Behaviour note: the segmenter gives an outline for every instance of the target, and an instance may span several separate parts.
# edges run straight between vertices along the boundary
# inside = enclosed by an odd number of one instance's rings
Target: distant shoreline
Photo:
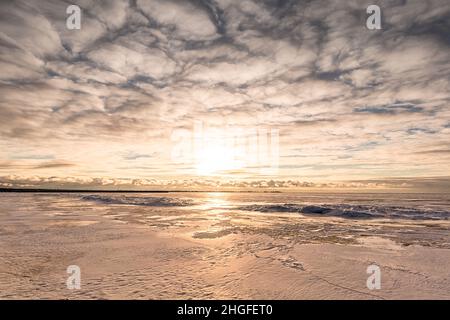
[[[280,191],[252,191],[230,190],[108,190],[76,189],[54,189],[32,188],[0,188],[0,192],[13,193],[200,193],[207,192],[216,193],[214,192],[223,193],[240,193],[244,192],[253,193],[283,193]]]
[[[426,192],[413,190],[400,192],[396,190],[396,192],[385,190],[381,191],[381,190],[336,190],[325,189],[319,190],[132,190],[126,189],[122,190],[88,189],[65,189],[31,188],[0,188],[0,193],[143,193],[159,193],[163,194],[174,193],[256,193],[273,193],[280,194],[294,192],[304,192],[325,194],[332,193],[345,193],[368,194],[388,194],[397,193],[401,194],[405,193],[412,194],[447,194],[447,192]]]

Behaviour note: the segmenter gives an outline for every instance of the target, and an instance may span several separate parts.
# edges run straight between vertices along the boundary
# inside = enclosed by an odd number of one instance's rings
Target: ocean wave
[[[234,209],[249,211],[268,213],[281,213],[285,212],[292,213],[298,213],[304,215],[327,216],[342,217],[344,218],[359,219],[392,218],[414,220],[448,220],[450,217],[450,211],[428,208],[423,208],[419,209],[406,207],[392,206],[361,205],[339,204],[307,205],[293,204],[256,204],[237,207]]]
[[[92,195],[82,196],[82,200],[89,201],[93,201],[100,202],[106,204],[115,204],[132,205],[141,206],[164,207],[178,207],[191,206],[195,203],[189,199],[181,199],[165,197],[144,197],[122,196],[112,196]]]

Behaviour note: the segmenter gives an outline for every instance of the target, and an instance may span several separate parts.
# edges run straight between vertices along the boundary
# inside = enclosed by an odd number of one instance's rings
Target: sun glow
[[[218,145],[211,145],[202,149],[197,152],[197,156],[196,165],[197,173],[201,175],[212,175],[216,174],[225,173],[228,171],[240,169],[243,167],[243,162],[235,158],[235,152],[234,148],[230,146]]]

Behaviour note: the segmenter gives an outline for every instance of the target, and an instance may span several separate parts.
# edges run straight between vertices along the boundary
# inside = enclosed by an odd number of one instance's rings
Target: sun
[[[236,150],[231,146],[227,146],[218,144],[220,145],[210,145],[203,148],[197,152],[196,157],[196,169],[198,174],[203,175],[211,175],[225,173],[228,171],[240,169],[243,167],[243,163],[235,158]]]

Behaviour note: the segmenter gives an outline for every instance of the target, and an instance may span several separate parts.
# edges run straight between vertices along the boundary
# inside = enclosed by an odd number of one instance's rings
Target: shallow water
[[[307,243],[325,242],[340,243],[357,243],[361,237],[378,236],[395,241],[403,246],[415,244],[445,248],[450,247],[449,235],[450,199],[449,194],[439,194],[323,193],[228,193],[181,192],[177,193],[98,193],[94,194],[70,193],[0,194],[3,212],[8,211],[8,222],[19,222],[23,214],[28,220],[35,219],[30,227],[36,227],[41,223],[59,223],[74,224],[93,223],[95,217],[107,218],[119,223],[132,223],[193,238],[220,238],[232,234],[249,234],[262,233],[276,238],[285,237],[294,242]],[[8,229],[8,223],[3,215],[4,229]]]
[[[380,293],[385,298],[448,297],[448,267],[450,243],[449,196],[441,194],[368,194],[278,193],[192,193],[6,193],[0,194],[0,279],[1,297],[92,298],[175,298],[380,298],[365,287],[367,265],[375,261],[383,268],[384,286],[389,289]],[[85,278],[83,290],[69,293],[65,287],[66,266],[73,264],[82,266]]]
[[[338,216],[346,218],[390,218],[432,220],[448,220],[450,216],[450,196],[446,194],[346,194],[339,193],[331,194],[296,193],[171,193],[163,196],[156,194],[125,194],[89,195],[81,196],[81,200],[98,202],[108,204],[137,205],[155,207],[185,207],[209,209],[222,209],[246,211],[281,213],[285,212],[305,215]]]

